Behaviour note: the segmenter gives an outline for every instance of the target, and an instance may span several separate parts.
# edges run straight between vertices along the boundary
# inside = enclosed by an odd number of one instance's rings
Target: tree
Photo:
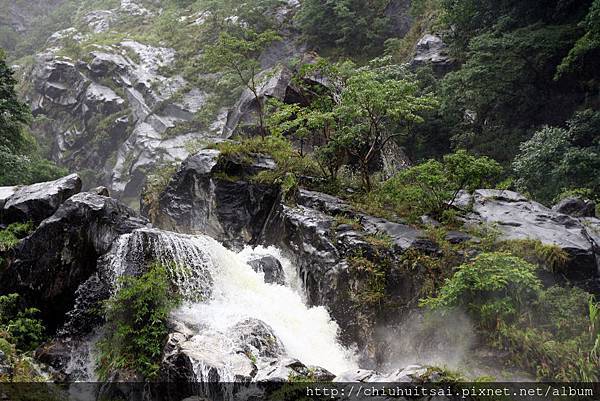
[[[558,68],[556,78],[558,79],[568,72],[572,72],[583,73],[586,78],[594,78],[600,66],[598,60],[600,57],[600,0],[594,0],[585,19],[582,24],[585,29],[585,33],[578,40]]]
[[[577,189],[586,189],[593,194],[600,194],[600,112],[589,110],[576,113],[572,119],[568,121],[567,128],[551,127],[545,127],[536,132],[531,139],[521,144],[520,151],[513,164],[513,168],[517,177],[517,185],[519,189],[528,192],[541,202],[548,203],[554,201],[561,192]]]
[[[574,91],[571,83],[553,80],[554,72],[562,57],[572,45],[577,35],[577,28],[569,25],[561,26],[534,25],[506,32],[496,31],[485,33],[471,39],[466,61],[460,70],[447,74],[442,83],[442,108],[447,115],[456,115],[455,119],[463,122],[456,127],[453,140],[458,146],[491,156],[503,162],[511,162],[520,143],[531,135],[531,128],[547,124],[560,124],[572,114]]]
[[[14,79],[12,70],[6,64],[3,53],[0,48],[0,185],[30,184],[36,182],[54,179],[66,172],[62,169],[58,168],[51,163],[39,157],[35,140],[27,132],[24,125],[30,121],[30,112],[28,106],[19,100],[15,91],[16,80]]]
[[[22,151],[26,141],[23,132],[23,124],[29,123],[30,115],[29,108],[17,98],[15,90],[16,81],[13,76],[13,72],[6,63],[3,51],[0,48],[0,146],[8,148],[11,152]]]
[[[519,258],[507,253],[484,253],[479,255],[472,261],[459,266],[456,272],[441,289],[437,297],[427,299],[422,301],[422,305],[435,309],[444,309],[463,306],[485,328],[494,329],[499,321],[511,321],[518,317],[522,310],[530,301],[535,300],[541,288],[541,283],[535,274],[537,267]]]
[[[222,32],[215,43],[206,47],[203,57],[204,64],[210,71],[220,73],[223,80],[232,79],[242,86],[248,89],[252,94],[256,103],[260,132],[263,137],[266,133],[264,105],[259,95],[258,73],[260,69],[258,58],[263,50],[274,41],[280,40],[280,36],[271,30],[258,33],[248,28],[241,28],[235,30]]]
[[[386,145],[390,141],[407,134],[402,128],[392,132],[392,128],[398,129],[398,124],[405,127],[424,121],[418,113],[433,108],[436,103],[432,97],[418,94],[418,86],[414,80],[389,78],[384,71],[375,69],[360,69],[346,81],[340,96],[340,101],[334,111],[341,124],[338,135],[337,142],[358,160],[364,187],[367,192],[372,189],[370,174],[370,164]]]
[[[304,0],[296,18],[302,31],[309,42],[322,48],[333,49],[343,49],[346,53],[354,55],[367,53],[371,55],[381,50],[385,41],[390,35],[390,23],[385,13],[389,1],[385,0]]]

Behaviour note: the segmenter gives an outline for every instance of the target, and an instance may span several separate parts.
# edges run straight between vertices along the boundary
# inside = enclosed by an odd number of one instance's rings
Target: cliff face
[[[53,161],[81,173],[85,189],[99,184],[107,186],[113,195],[135,206],[148,175],[160,167],[181,161],[189,155],[189,147],[199,143],[206,144],[231,135],[240,121],[252,106],[246,93],[220,101],[220,107],[210,100],[220,95],[214,83],[216,76],[203,73],[199,67],[190,72],[188,55],[181,52],[185,45],[171,40],[145,36],[139,32],[139,25],[148,27],[161,23],[175,24],[174,29],[199,29],[210,13],[178,10],[177,15],[171,15],[156,3],[124,0],[114,7],[104,9],[74,8],[73,26],[51,34],[41,51],[31,58],[19,60],[23,96],[31,106],[35,119],[32,130]],[[296,41],[296,34],[286,28],[282,40],[266,50],[259,61],[265,70],[303,53],[303,46]],[[273,13],[275,18],[287,19],[298,4],[292,2]],[[172,44],[177,44],[180,50],[174,50]],[[185,40],[200,40],[190,36]],[[273,95],[265,89],[265,96]]]

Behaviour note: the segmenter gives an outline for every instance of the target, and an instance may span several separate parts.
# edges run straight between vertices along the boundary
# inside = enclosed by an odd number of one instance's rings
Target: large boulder
[[[573,217],[548,208],[539,203],[530,200],[518,193],[504,190],[478,189],[472,194],[462,193],[456,205],[472,211],[467,214],[467,224],[485,224],[498,228],[502,240],[512,240],[533,239],[549,245],[555,245],[566,251],[571,257],[567,267],[562,273],[572,280],[597,280],[599,275],[598,266],[600,255],[597,228],[600,224],[600,220],[592,217],[583,218]]]
[[[596,217],[596,205],[593,201],[585,199],[578,197],[569,197],[562,200],[551,208],[553,211],[564,214],[574,217]]]
[[[281,285],[285,285],[285,275],[281,264],[278,259],[272,256],[268,255],[251,255],[247,263],[256,271],[264,274],[264,281],[267,283],[272,283]]]
[[[451,71],[456,67],[456,61],[449,56],[447,47],[440,36],[430,34],[425,34],[417,43],[414,56],[410,64],[411,68],[416,68],[430,65],[435,73],[441,76]]]
[[[277,66],[260,74],[255,78],[258,83],[256,89],[258,100],[252,92],[248,89],[244,91],[228,115],[224,131],[229,136],[235,133],[238,133],[246,127],[253,127],[257,125],[258,121],[258,114],[259,106],[265,109],[268,98],[273,98],[281,100],[285,98],[286,92],[292,80],[292,72],[287,68],[283,66]],[[261,102],[258,105],[257,101]]]
[[[272,159],[258,155],[253,163],[249,165],[242,160],[231,158],[220,158],[217,150],[204,150],[188,158],[173,177],[165,192],[161,195],[159,212],[153,222],[164,229],[191,234],[206,234],[226,244],[234,247],[254,240],[260,235],[264,223],[279,194],[278,187],[250,182],[248,178],[264,170],[274,169],[275,165]],[[142,205],[142,212],[148,213],[148,205]]]
[[[13,259],[5,269],[0,272],[0,294],[18,292],[29,305],[39,308],[43,318],[51,330],[56,329],[64,322],[66,312],[73,308],[78,287],[97,271],[97,258],[108,251],[117,237],[148,224],[146,220],[139,218],[135,212],[114,199],[90,193],[80,193],[71,197],[60,206],[52,216],[44,220],[31,235],[19,243],[14,252]]]
[[[420,273],[418,268],[412,272],[403,271],[398,262],[404,253],[410,249],[428,254],[437,253],[437,247],[420,231],[408,225],[371,216],[356,211],[347,203],[333,196],[301,189],[296,196],[297,204],[293,206],[280,204],[274,210],[265,225],[261,242],[279,247],[290,256],[302,280],[310,305],[325,305],[341,329],[340,338],[344,344],[356,343],[366,350],[361,356],[366,364],[373,363],[379,350],[374,346],[375,330],[377,325],[393,324],[393,320],[401,318],[399,313],[388,316],[381,314],[378,306],[363,301],[358,294],[369,289],[370,275],[353,266],[352,261],[356,256],[376,264],[386,263],[392,267],[387,275],[384,289],[386,300],[393,304],[412,305],[421,285],[418,279]],[[375,244],[373,240],[380,237],[390,243],[383,246]],[[352,225],[344,222],[350,219],[354,221]]]
[[[11,194],[4,200],[4,204],[0,211],[0,222],[3,224],[9,224],[15,222],[24,222],[31,221],[37,224],[54,213],[64,201],[81,190],[81,180],[77,174],[73,174],[54,181],[39,183],[27,186],[2,188],[0,193]]]

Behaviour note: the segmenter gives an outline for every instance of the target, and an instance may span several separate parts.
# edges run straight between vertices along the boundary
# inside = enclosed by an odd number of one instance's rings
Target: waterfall
[[[337,338],[339,328],[324,307],[308,307],[300,279],[293,265],[275,248],[247,248],[239,253],[232,252],[208,236],[192,236],[145,228],[121,236],[101,262],[104,277],[115,293],[120,285],[119,276],[142,273],[150,261],[158,261],[167,267],[171,280],[185,300],[172,314],[171,319],[176,327],[185,327],[186,339],[183,349],[195,368],[194,373],[198,381],[210,381],[216,368],[219,381],[235,381],[240,369],[255,363],[259,370],[275,360],[295,358],[308,366],[318,366],[337,374],[357,368],[354,352],[340,345]],[[247,262],[251,254],[275,256],[282,264],[285,277],[285,285],[265,283],[264,274],[253,269]],[[275,346],[277,355],[249,356],[240,350],[248,329],[255,330],[257,326],[275,337],[267,339]],[[76,364],[79,369],[92,358],[79,355]],[[93,352],[93,345],[89,345],[89,354]]]

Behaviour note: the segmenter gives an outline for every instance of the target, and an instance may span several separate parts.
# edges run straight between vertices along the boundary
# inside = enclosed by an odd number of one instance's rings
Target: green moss
[[[507,252],[520,257],[530,262],[538,265],[545,269],[556,273],[564,270],[568,264],[571,258],[567,252],[557,245],[545,244],[538,240],[528,239],[510,240],[499,242],[495,247],[500,251]]]
[[[334,217],[334,227],[337,227],[343,225],[347,225],[351,226],[353,230],[359,231],[363,229],[363,227],[359,219],[355,217],[351,218],[344,215],[338,215]]]
[[[32,223],[28,222],[29,223],[15,223],[11,224],[3,230],[0,230],[0,252],[5,252],[15,247],[21,239],[26,237],[33,231],[34,227]]]
[[[160,198],[167,187],[171,179],[177,170],[177,164],[166,164],[157,168],[152,174],[148,176],[145,186],[141,195],[148,217],[152,222],[156,221],[160,212]]]

